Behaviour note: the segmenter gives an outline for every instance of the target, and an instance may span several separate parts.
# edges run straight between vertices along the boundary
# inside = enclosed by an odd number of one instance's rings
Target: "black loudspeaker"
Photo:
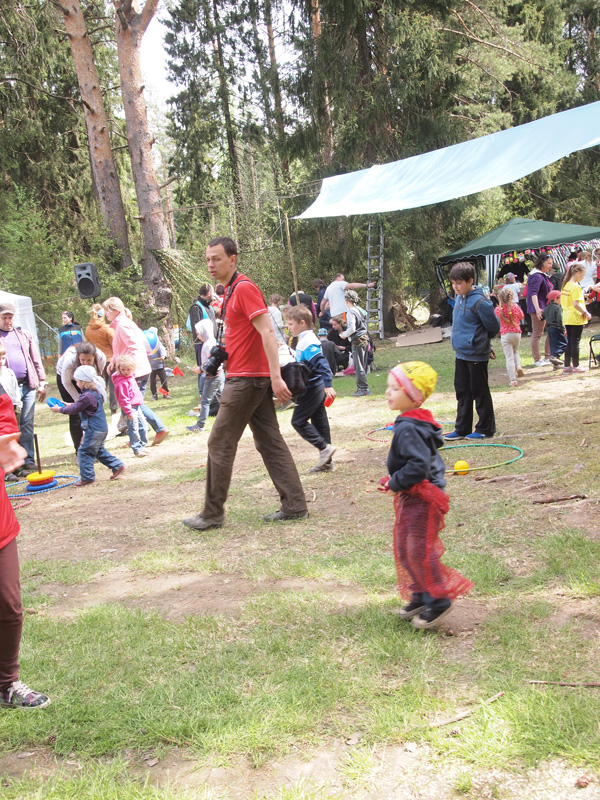
[[[82,299],[90,299],[100,296],[101,292],[101,282],[96,268],[94,264],[89,262],[75,265],[74,269],[79,297]]]

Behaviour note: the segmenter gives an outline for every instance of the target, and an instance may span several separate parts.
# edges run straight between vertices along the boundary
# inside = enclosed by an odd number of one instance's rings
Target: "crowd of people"
[[[281,507],[263,517],[266,522],[305,519],[310,515],[298,470],[279,428],[274,399],[284,406],[295,400],[291,423],[295,431],[319,452],[311,472],[331,471],[335,452],[326,408],[336,399],[332,378],[351,358],[357,383],[356,397],[368,395],[367,367],[370,344],[366,315],[355,290],[367,285],[347,282],[339,273],[329,286],[316,279],[317,302],[306,292],[293,292],[286,305],[274,294],[268,307],[258,286],[237,268],[238,246],[230,237],[218,237],[207,243],[206,266],[217,287],[204,283],[190,311],[188,325],[193,334],[201,400],[198,421],[187,430],[202,432],[214,401],[219,409],[209,435],[204,502],[199,513],[182,520],[187,527],[199,531],[222,527],[238,442],[248,426],[279,497]],[[393,539],[400,594],[408,602],[399,615],[418,628],[431,628],[450,612],[453,600],[471,589],[470,581],[441,562],[443,547],[438,537],[449,505],[440,450],[445,440],[482,440],[495,435],[495,417],[487,374],[493,339],[500,332],[511,386],[523,373],[519,357],[519,345],[525,313],[521,305],[525,292],[532,329],[532,351],[538,367],[540,340],[546,324],[548,361],[557,367],[564,353],[564,373],[580,371],[578,355],[582,325],[590,317],[582,284],[591,271],[584,256],[572,260],[558,290],[549,281],[552,258],[545,253],[529,276],[525,290],[510,273],[498,295],[497,308],[476,284],[476,270],[468,261],[455,264],[449,273],[455,298],[451,344],[455,352],[456,423],[453,431],[445,435],[428,410],[420,408],[435,389],[437,375],[427,363],[410,361],[390,369],[386,394],[388,408],[398,411],[385,475],[377,488],[394,496],[395,520]],[[106,449],[109,427],[103,404],[125,416],[133,457],[145,457],[149,426],[155,430],[153,447],[170,435],[167,428],[143,400],[150,379],[154,398],[160,379],[162,393],[168,398],[165,354],[155,328],[143,333],[118,297],[109,297],[102,305],[94,304],[85,333],[66,311],[60,331],[61,353],[57,366],[57,386],[64,403],[50,410],[69,417],[70,433],[79,460],[80,478],[74,486],[83,488],[95,482],[95,461],[109,468],[111,481],[122,475],[126,465]],[[14,327],[15,308],[9,303],[0,304],[0,465],[7,479],[21,477],[33,471],[33,417],[36,399],[44,400],[47,390],[46,376],[32,336]],[[0,708],[43,708],[51,701],[45,694],[33,691],[19,679],[18,653],[23,619],[15,539],[19,527],[4,489],[0,496]],[[591,291],[600,291],[600,283],[591,283]]]
[[[535,367],[551,366],[565,374],[585,372],[587,368],[579,363],[579,344],[583,327],[597,310],[600,290],[600,248],[592,250],[572,250],[563,271],[550,253],[543,252],[538,255],[529,273],[520,282],[514,272],[500,273],[505,283],[496,286],[491,299],[500,303],[498,313],[501,324],[502,344],[506,357],[510,384],[516,387],[520,367],[516,362],[520,338],[523,333],[531,337],[531,351]],[[543,358],[540,351],[541,338],[546,333]]]

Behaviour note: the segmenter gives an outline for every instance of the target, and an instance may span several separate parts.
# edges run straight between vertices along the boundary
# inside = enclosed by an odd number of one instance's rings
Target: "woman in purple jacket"
[[[549,357],[550,353],[550,345],[547,337],[545,343],[545,359],[540,358],[540,341],[545,328],[545,321],[542,317],[542,313],[547,305],[547,294],[554,288],[546,274],[552,269],[553,261],[552,255],[540,254],[534,265],[534,270],[530,274],[527,281],[527,310],[530,315],[532,326],[531,349],[535,367],[550,365]]]

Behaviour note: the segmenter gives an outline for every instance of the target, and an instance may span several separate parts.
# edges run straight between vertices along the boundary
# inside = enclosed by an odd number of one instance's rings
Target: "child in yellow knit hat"
[[[439,559],[445,550],[438,535],[444,526],[444,517],[449,507],[447,494],[443,491],[446,484],[444,463],[437,450],[444,445],[441,427],[434,419],[430,411],[420,407],[435,389],[437,374],[430,365],[423,362],[406,362],[391,369],[388,378],[386,397],[388,408],[401,412],[394,422],[394,434],[387,461],[389,475],[379,481],[379,490],[394,493],[395,522],[394,529],[394,550],[400,595],[409,603],[399,612],[402,619],[410,620],[415,628],[428,628],[438,624],[440,620],[450,612],[453,599],[470,591],[473,584],[455,570],[443,565]]]

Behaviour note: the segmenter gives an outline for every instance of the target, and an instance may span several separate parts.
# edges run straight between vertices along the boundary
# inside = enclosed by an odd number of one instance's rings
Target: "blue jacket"
[[[486,298],[481,287],[476,287],[465,296],[457,295],[453,313],[451,343],[458,359],[475,362],[488,360],[490,356],[491,340],[500,331],[500,323],[495,314],[492,302]]]
[[[394,434],[387,461],[387,468],[390,476],[389,489],[395,492],[408,490],[417,483],[427,479],[442,490],[446,485],[444,462],[437,450],[444,445],[441,427],[434,419],[429,410],[420,408],[405,412],[397,417],[394,424]]]
[[[332,373],[328,363],[322,351],[320,342],[312,330],[306,330],[299,335],[296,350],[296,361],[307,363],[311,370],[311,376],[307,383],[307,388],[316,388],[320,386],[332,387]]]

